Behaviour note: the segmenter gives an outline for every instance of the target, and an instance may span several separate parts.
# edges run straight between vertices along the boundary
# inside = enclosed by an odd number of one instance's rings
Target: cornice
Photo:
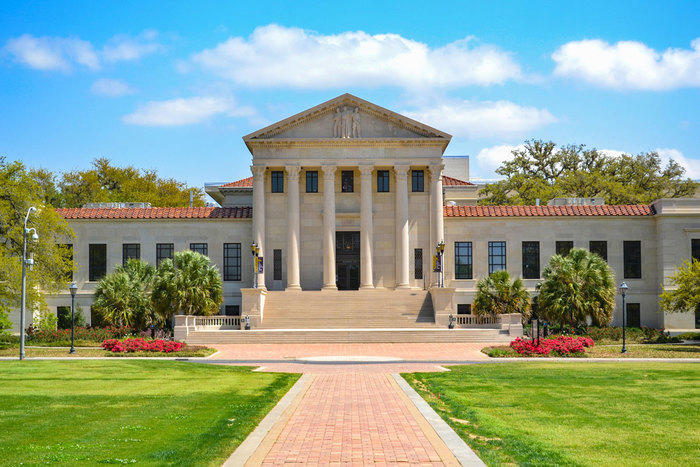
[[[303,138],[281,138],[277,139],[253,139],[246,142],[250,147],[267,147],[271,146],[288,148],[299,147],[303,148],[324,147],[346,147],[350,146],[365,147],[399,147],[404,146],[427,147],[446,147],[449,141],[443,138],[315,138],[311,139]]]

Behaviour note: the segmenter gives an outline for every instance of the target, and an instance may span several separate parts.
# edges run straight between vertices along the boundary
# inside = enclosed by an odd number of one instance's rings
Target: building
[[[392,327],[447,328],[450,313],[465,327],[489,324],[468,318],[477,280],[495,270],[506,269],[514,276],[521,276],[532,292],[550,256],[576,247],[589,249],[603,255],[615,272],[617,282],[628,282],[628,324],[680,330],[699,327],[693,313],[665,315],[658,310],[658,295],[675,268],[693,255],[700,256],[700,199],[662,199],[650,205],[609,206],[587,203],[540,206],[475,206],[476,186],[468,181],[468,159],[446,159],[443,154],[452,136],[347,93],[243,137],[252,155],[251,177],[228,183],[206,185],[206,190],[221,207],[181,208],[137,207],[100,207],[58,210],[77,235],[73,249],[77,266],[78,302],[89,320],[93,289],[102,275],[132,256],[156,264],[179,250],[190,249],[207,254],[223,273],[225,301],[220,314],[249,317],[251,328]],[[432,259],[437,243],[445,241],[444,288],[437,288],[438,274],[432,272]],[[250,246],[253,241],[261,248],[263,273],[254,273]],[[50,298],[52,308],[71,303],[67,292]],[[612,323],[621,324],[620,304]]]

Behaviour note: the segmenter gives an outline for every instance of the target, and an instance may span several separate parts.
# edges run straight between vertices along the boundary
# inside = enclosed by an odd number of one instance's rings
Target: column
[[[323,183],[323,290],[337,290],[336,281],[335,234],[335,178],[336,166],[322,165],[324,185]]]
[[[299,188],[299,181],[300,167],[295,165],[285,166],[287,177],[287,227],[288,231],[287,246],[287,284],[286,289],[301,290],[300,281],[300,219]]]
[[[360,245],[361,261],[361,274],[360,289],[366,289],[374,288],[373,281],[373,214],[372,191],[372,179],[373,165],[362,165],[358,167],[360,171],[361,197],[360,215],[361,231]]]
[[[444,168],[444,163],[430,164],[431,186],[430,198],[431,200],[431,235],[430,256],[432,264],[432,257],[435,253],[436,246],[440,241],[444,241],[444,222],[443,203],[442,172]],[[431,273],[431,285],[437,285],[437,274]],[[443,256],[443,263],[445,259]]]
[[[396,176],[396,206],[395,210],[396,232],[396,288],[409,288],[409,226],[408,203],[407,173],[410,166],[405,165],[395,165],[394,169]]]
[[[253,240],[259,247],[262,255],[264,256],[265,228],[265,175],[266,167],[263,165],[254,165],[250,167],[253,174]],[[257,271],[253,271],[257,276],[258,288],[265,288],[265,279],[264,274],[258,274]]]

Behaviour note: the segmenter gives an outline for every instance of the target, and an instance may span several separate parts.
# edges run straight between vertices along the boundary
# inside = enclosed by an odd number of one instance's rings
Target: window
[[[607,241],[589,241],[589,251],[598,255],[607,262]]]
[[[208,256],[208,244],[206,243],[190,243],[189,248],[192,251],[199,253],[203,255]]]
[[[472,279],[472,242],[455,242],[455,279]]]
[[[273,280],[282,280],[282,249],[273,249]]]
[[[626,327],[633,327],[637,328],[641,327],[640,312],[640,303],[626,303]]]
[[[641,241],[623,241],[624,278],[629,279],[642,278],[641,265]]]
[[[700,305],[696,308],[695,313],[695,329],[700,329]]]
[[[106,274],[107,258],[107,244],[89,244],[89,263],[88,267],[89,271],[89,281],[98,281]]]
[[[58,244],[59,248],[62,255],[70,264],[70,270],[66,272],[64,279],[67,282],[73,282],[74,265],[73,260],[74,259],[73,254],[73,244]]]
[[[423,279],[423,249],[414,249],[414,279]]]
[[[351,170],[347,171],[341,171],[341,192],[352,193],[354,190],[354,172]]]
[[[223,247],[224,249],[224,268],[223,281],[241,281],[241,243],[224,243]]]
[[[238,305],[226,305],[225,308],[225,315],[228,316],[240,316],[240,306]]]
[[[140,259],[140,244],[136,243],[137,244],[130,243],[128,244],[123,244],[123,265],[125,265],[129,259]]]
[[[471,313],[471,304],[458,304],[457,307],[457,314],[460,315],[470,315]]]
[[[156,266],[159,266],[163,260],[168,259],[172,259],[174,252],[174,244],[170,243],[157,243],[156,246]]]
[[[390,192],[389,172],[388,170],[377,170],[377,192]]]
[[[71,329],[71,306],[57,306],[57,329]]]
[[[412,192],[424,192],[424,170],[412,170]]]
[[[538,241],[522,241],[522,275],[524,279],[538,279],[540,276],[540,245]]]
[[[318,171],[306,171],[306,193],[318,193]]]
[[[506,241],[490,241],[488,244],[488,252],[489,274],[490,274],[496,271],[505,270],[506,268]]]
[[[283,171],[271,171],[271,193],[284,193],[284,176]]]
[[[556,241],[555,247],[556,253],[557,255],[566,256],[568,255],[571,250],[572,248],[573,250],[574,242],[572,241]]]
[[[96,308],[91,306],[90,309],[90,326],[95,327],[104,327],[105,323],[103,318],[102,315],[98,312]]]
[[[700,239],[692,239],[691,242],[691,259],[696,260],[700,261]]]

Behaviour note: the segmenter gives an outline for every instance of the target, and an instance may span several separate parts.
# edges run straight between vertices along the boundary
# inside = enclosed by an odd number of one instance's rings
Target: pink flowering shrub
[[[141,338],[129,338],[122,340],[112,339],[105,340],[102,345],[103,349],[113,352],[151,352],[170,353],[184,350],[184,344],[180,342],[161,340],[163,339],[152,340],[148,340]]]
[[[594,346],[594,341],[589,337],[555,336],[555,337],[540,339],[538,344],[536,339],[534,343],[529,339],[517,338],[509,344],[511,348],[521,355],[528,356],[532,355],[539,356],[548,356],[551,354],[558,356],[570,356],[581,355],[585,352],[585,348]]]

